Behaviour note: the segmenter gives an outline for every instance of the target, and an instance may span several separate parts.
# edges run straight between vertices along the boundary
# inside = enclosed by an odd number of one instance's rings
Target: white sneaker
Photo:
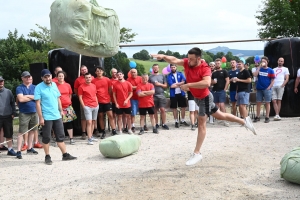
[[[281,118],[278,114],[277,118],[280,122]]]
[[[93,142],[97,142],[99,140],[97,139],[92,136],[91,139]]]
[[[200,152],[199,154],[193,153],[191,157],[190,158],[186,163],[187,166],[193,165],[202,160],[202,156]]]
[[[229,127],[231,125],[227,122],[225,121],[223,122],[224,126]]]
[[[133,133],[131,129],[129,129],[128,132],[128,134],[132,135]]]
[[[254,135],[256,135],[256,131],[253,125],[252,121],[248,115],[245,119],[245,124],[244,125],[246,129],[252,131]]]
[[[88,145],[93,145],[94,144],[92,139],[88,139]]]

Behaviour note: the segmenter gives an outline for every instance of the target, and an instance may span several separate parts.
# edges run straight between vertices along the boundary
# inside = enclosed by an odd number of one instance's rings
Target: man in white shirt
[[[298,69],[297,74],[297,76],[295,80],[294,92],[297,94],[298,92],[298,87],[300,80],[300,69]]]
[[[253,91],[256,91],[256,89],[257,77],[254,77],[253,75],[253,84],[254,82],[253,87]],[[255,63],[255,67],[253,67],[251,71],[252,71],[252,75],[255,71],[256,73],[257,68],[258,70],[259,64],[260,63]]]
[[[287,83],[289,79],[289,69],[283,66],[284,62],[284,60],[281,56],[278,60],[278,67],[277,67],[273,69],[275,74],[274,84],[272,90],[272,99],[273,105],[275,112],[276,116],[275,114],[274,120],[277,121],[281,120],[280,116],[279,115],[281,107],[281,103],[283,94],[284,92],[284,88]]]

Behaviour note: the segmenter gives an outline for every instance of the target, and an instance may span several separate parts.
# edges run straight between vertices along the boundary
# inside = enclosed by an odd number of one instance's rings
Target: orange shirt
[[[72,91],[70,84],[65,82],[62,84],[58,84],[60,83],[56,82],[57,87],[61,94],[60,98],[62,106],[63,110],[64,109],[71,105],[72,103],[70,98],[70,94],[71,96],[73,92]]]
[[[142,77],[140,76],[138,76],[135,78],[130,77],[126,80],[132,84],[132,86],[136,86],[140,84],[141,82],[142,84]],[[133,100],[138,100],[138,96],[137,95],[136,90],[133,90],[133,96],[130,98]]]
[[[111,82],[112,88],[113,90],[113,86],[117,81],[118,83],[118,79],[115,79],[111,78],[110,80]],[[114,103],[115,103],[113,97],[111,97],[111,102]]]
[[[199,82],[199,81],[203,80],[203,77],[207,76],[211,76],[211,70],[210,68],[205,61],[201,61],[200,65],[192,68],[188,66],[188,59],[186,58],[184,58],[184,69],[186,77],[186,82],[189,83]],[[189,87],[190,91],[195,98],[202,99],[209,95],[210,92],[208,88],[199,89],[197,88],[190,88]]]
[[[52,82],[53,82],[57,83],[58,81],[57,77],[53,78],[52,77]]]
[[[98,104],[99,103],[101,103],[105,104],[110,103],[111,98],[110,97],[109,90],[111,87],[111,82],[109,78],[105,77],[103,77],[100,79],[96,77],[92,81],[93,84],[95,84],[97,91]]]
[[[84,75],[82,75],[76,79],[74,83],[74,89],[78,89],[81,84],[85,83],[85,79]],[[94,79],[93,75],[92,77],[92,81]]]
[[[82,83],[78,89],[78,95],[82,95],[82,99],[84,103],[84,105],[89,107],[94,108],[98,106],[97,98],[96,93],[97,93],[96,86],[92,83],[88,84],[84,83],[83,84]]]
[[[153,95],[149,95],[149,96],[142,97],[138,97],[139,104],[139,108],[146,108],[153,107],[154,105]],[[155,90],[154,85],[150,83],[145,83],[147,84],[141,83],[137,86],[136,93],[138,93],[144,91],[148,91]]]
[[[118,105],[119,105],[119,108],[126,108],[131,107],[130,101],[125,105],[124,106],[124,101],[128,98],[129,94],[127,93],[132,92],[132,85],[127,81],[122,82],[118,81],[119,82],[115,82],[115,84],[113,86],[113,93],[115,93]]]

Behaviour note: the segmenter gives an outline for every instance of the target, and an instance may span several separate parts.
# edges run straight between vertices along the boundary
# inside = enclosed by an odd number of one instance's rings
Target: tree
[[[173,54],[173,52],[169,50],[167,50],[165,54],[165,55],[172,56]]]
[[[149,52],[146,50],[144,49],[139,52],[134,54],[133,53],[133,57],[134,59],[143,60],[149,60],[150,58]]]
[[[135,33],[131,33],[132,29],[123,27],[123,28],[120,29],[120,43],[129,43],[134,41],[134,37],[139,34]]]
[[[179,52],[173,52],[173,56],[179,59],[181,58],[181,56]]]
[[[228,51],[226,55],[225,55],[227,62],[230,62],[231,60],[235,60],[235,56],[233,56],[232,52]]]
[[[275,38],[279,36],[288,37],[298,37],[300,34],[300,2],[296,0],[265,0],[261,3],[263,3],[263,7],[257,11],[258,15],[255,16],[257,20],[257,24],[262,27],[258,31],[258,36],[261,38]]]
[[[250,56],[252,57],[248,57],[246,60],[246,63],[253,64],[254,64],[254,56]]]
[[[159,52],[158,50],[158,54],[166,54],[165,51],[160,50]]]
[[[47,52],[51,50],[52,49],[60,48],[61,47],[57,45],[52,42],[51,37],[51,31],[46,26],[42,26],[38,24],[36,24],[39,30],[38,31],[31,29],[29,34],[28,35],[29,38],[36,40],[41,43],[43,44],[43,50],[47,51]]]

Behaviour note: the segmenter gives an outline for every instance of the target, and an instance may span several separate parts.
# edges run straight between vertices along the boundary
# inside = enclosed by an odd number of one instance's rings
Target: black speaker
[[[47,64],[45,63],[31,63],[30,65],[29,63],[30,71],[31,76],[32,74],[33,81],[33,85],[36,85],[40,83],[41,82],[42,82],[41,76],[41,72],[43,69],[47,69]]]

